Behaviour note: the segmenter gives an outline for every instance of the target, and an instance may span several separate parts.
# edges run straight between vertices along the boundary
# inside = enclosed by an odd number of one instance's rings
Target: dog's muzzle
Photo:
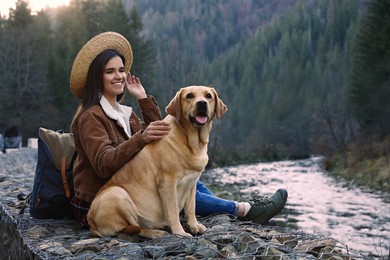
[[[198,101],[196,104],[196,111],[195,116],[190,116],[190,120],[195,126],[199,127],[205,125],[208,121],[209,120],[208,113],[208,103],[205,101]]]

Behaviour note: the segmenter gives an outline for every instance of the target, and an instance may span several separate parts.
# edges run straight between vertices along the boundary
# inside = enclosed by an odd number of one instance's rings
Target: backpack
[[[33,218],[44,219],[51,218],[56,219],[68,217],[74,218],[74,213],[70,201],[74,196],[73,179],[73,165],[76,155],[74,143],[73,134],[69,133],[63,133],[63,131],[54,131],[40,127],[38,134],[38,157],[32,193],[29,202],[29,213]]]

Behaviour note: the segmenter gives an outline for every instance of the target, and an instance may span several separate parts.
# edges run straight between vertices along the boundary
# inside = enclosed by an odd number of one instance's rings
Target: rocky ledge
[[[27,208],[24,214],[19,214],[25,202],[17,199],[19,193],[31,193],[37,157],[35,149],[23,148],[6,154],[0,154],[0,253],[1,259],[95,259],[210,259],[218,258],[233,259],[356,259],[360,257],[349,252],[346,247],[329,238],[316,235],[310,235],[275,226],[261,226],[248,222],[238,221],[234,217],[222,214],[199,219],[207,228],[206,232],[202,235],[191,238],[172,235],[163,238],[151,240],[146,240],[136,236],[128,236],[122,235],[106,238],[93,237],[88,230],[80,228],[76,221],[70,219],[60,220],[38,220],[30,217]],[[213,181],[209,177],[206,181]]]

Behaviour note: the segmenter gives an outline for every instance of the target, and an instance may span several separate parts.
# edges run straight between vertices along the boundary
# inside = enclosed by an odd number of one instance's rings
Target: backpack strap
[[[69,185],[67,181],[66,172],[66,158],[64,155],[61,160],[61,175],[64,186],[65,193],[67,198],[69,199],[70,197],[70,189]]]

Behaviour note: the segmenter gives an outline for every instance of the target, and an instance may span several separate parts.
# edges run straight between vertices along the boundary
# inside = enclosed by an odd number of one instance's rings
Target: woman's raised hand
[[[136,77],[129,72],[127,76],[127,78],[125,82],[125,85],[130,94],[138,99],[146,98],[147,96],[146,92],[144,88],[141,83],[140,79],[137,77]]]

